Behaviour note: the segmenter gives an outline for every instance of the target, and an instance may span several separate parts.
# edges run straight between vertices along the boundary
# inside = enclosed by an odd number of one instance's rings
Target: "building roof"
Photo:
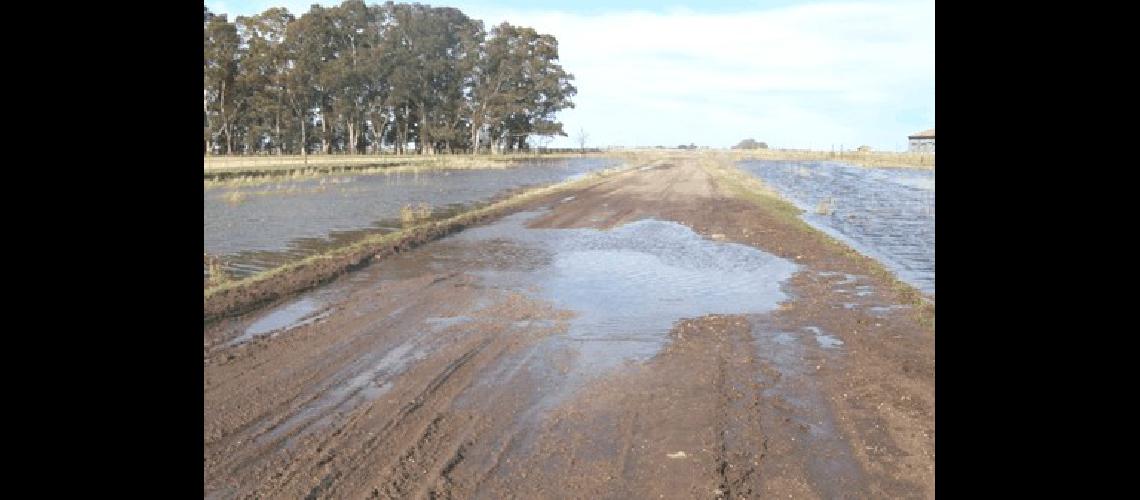
[[[935,138],[935,128],[930,129],[926,130],[912,134],[908,138]]]

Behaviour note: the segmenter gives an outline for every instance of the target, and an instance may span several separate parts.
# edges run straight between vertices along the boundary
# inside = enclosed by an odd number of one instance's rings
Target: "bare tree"
[[[581,154],[585,154],[585,148],[586,142],[589,136],[581,126],[577,135],[577,141],[580,146]]]

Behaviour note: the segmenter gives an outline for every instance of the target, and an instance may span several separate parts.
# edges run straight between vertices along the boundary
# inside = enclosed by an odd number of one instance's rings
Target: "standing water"
[[[893,168],[886,169],[866,168],[837,162],[787,161],[740,161],[740,168],[758,177],[805,212],[802,217],[811,225],[843,241],[862,253],[876,259],[895,272],[900,279],[931,295],[935,294],[935,175],[933,170]]]
[[[615,165],[617,160],[594,158],[522,161],[507,169],[430,170],[411,172],[325,176],[311,179],[272,181],[254,186],[207,188],[204,194],[204,237],[205,253],[222,257],[224,270],[231,276],[242,277],[358,240],[371,233],[395,231],[401,227],[401,208],[424,204],[436,219],[482,203],[511,190],[558,182]]]

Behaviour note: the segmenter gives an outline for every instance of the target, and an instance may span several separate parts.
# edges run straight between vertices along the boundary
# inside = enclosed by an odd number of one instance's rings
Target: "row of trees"
[[[362,0],[350,0],[330,9],[315,5],[298,19],[284,8],[273,8],[253,17],[238,16],[233,22],[204,8],[204,148],[206,153],[248,154],[375,153],[388,149],[403,154],[410,142],[417,153],[476,152],[482,146],[497,152],[528,147],[527,137],[566,136],[561,123],[555,120],[557,111],[573,107],[573,77],[559,65],[557,39],[528,28],[503,23],[486,33],[482,21],[471,19],[457,9],[394,3],[367,6]]]

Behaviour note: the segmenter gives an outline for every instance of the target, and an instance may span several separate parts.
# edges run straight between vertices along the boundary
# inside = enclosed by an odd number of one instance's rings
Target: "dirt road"
[[[212,324],[204,332],[204,488],[206,497],[551,498],[834,498],[934,496],[934,333],[929,323],[882,274],[774,210],[735,197],[716,175],[693,159],[679,158],[605,179],[589,187],[537,200],[520,212],[379,261],[317,289],[250,314]]]

